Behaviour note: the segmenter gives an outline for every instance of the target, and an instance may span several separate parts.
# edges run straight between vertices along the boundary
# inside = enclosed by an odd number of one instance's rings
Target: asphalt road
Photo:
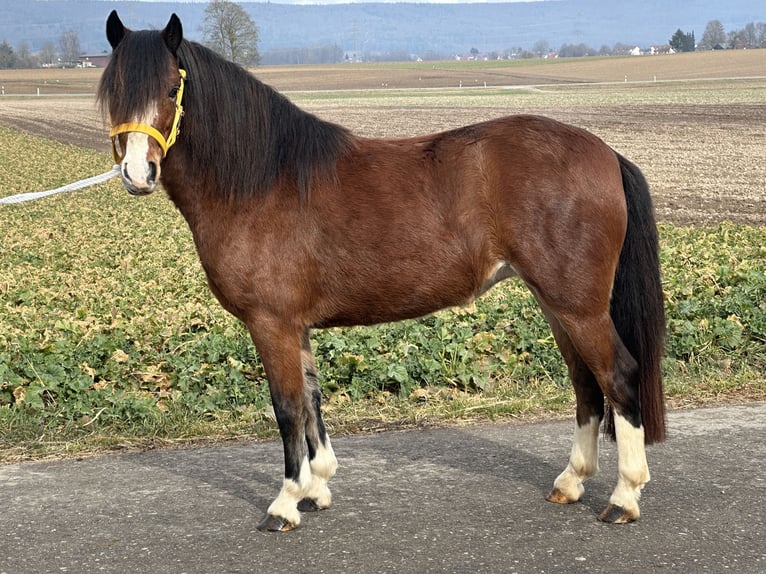
[[[766,404],[674,412],[669,415],[671,440],[648,450],[652,480],[643,491],[641,521],[625,526],[606,525],[595,521],[617,478],[615,445],[602,441],[601,473],[587,483],[582,503],[564,506],[548,503],[543,498],[568,459],[573,422],[567,421],[421,430],[336,438],[333,443],[341,465],[332,485],[335,506],[327,511],[305,515],[300,529],[286,534],[261,533],[254,528],[281,484],[282,444],[273,442],[103,456],[98,458],[0,466],[0,574],[104,572],[126,574],[271,572],[308,573],[427,573],[600,573],[669,572],[766,573]]]

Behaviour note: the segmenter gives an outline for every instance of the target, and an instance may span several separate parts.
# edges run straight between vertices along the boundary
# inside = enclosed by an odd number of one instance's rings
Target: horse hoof
[[[570,499],[559,489],[554,487],[551,491],[546,497],[546,500],[553,503],[562,504],[571,504],[579,501]]]
[[[314,499],[310,498],[302,498],[298,503],[297,507],[299,511],[304,512],[314,512],[318,511],[322,509]]]
[[[626,509],[618,505],[612,504],[610,503],[598,517],[598,520],[606,523],[615,524],[625,524],[633,522],[638,519],[638,515],[632,512],[627,511]]]
[[[279,532],[287,532],[294,529],[296,525],[282,517],[267,514],[257,526],[258,531]]]

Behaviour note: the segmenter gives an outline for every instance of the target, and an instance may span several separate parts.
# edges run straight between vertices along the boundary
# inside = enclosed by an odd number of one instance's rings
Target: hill
[[[719,19],[727,30],[739,29],[749,22],[763,20],[763,11],[751,0],[732,0],[724,4],[716,0],[690,0],[680,3],[657,0],[547,0],[534,2],[461,4],[361,3],[325,5],[293,5],[273,3],[241,3],[260,28],[260,53],[333,44],[345,52],[372,54],[390,52],[419,55],[430,53],[445,55],[466,53],[474,47],[481,52],[503,51],[516,46],[526,48],[541,40],[555,48],[565,43],[584,43],[596,49],[603,45],[611,46],[618,42],[643,46],[666,43],[676,29],[694,30],[700,38],[708,20]],[[138,29],[163,26],[173,11],[180,15],[188,38],[199,39],[205,3],[74,0],[0,0],[0,41],[5,40],[15,47],[25,42],[32,52],[39,51],[46,40],[56,43],[65,30],[74,29],[78,33],[82,50],[91,53],[109,50],[103,31],[106,17],[111,9],[117,9],[128,26]]]

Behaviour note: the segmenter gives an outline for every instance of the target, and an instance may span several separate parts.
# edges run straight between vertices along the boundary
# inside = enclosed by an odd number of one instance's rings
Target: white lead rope
[[[24,193],[0,198],[0,204],[4,204],[8,205],[40,199],[51,195],[73,191],[105,182],[120,174],[120,166],[115,164],[111,170],[102,174],[78,181],[55,189],[44,191]]]

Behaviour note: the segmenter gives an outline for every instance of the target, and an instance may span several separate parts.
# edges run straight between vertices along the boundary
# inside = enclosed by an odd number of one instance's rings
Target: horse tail
[[[662,383],[661,366],[665,341],[665,320],[659,258],[659,239],[648,184],[638,167],[617,153],[619,161],[627,207],[627,229],[614,281],[610,311],[612,319],[618,333],[626,347],[639,365],[632,384],[638,386],[638,396],[645,436],[645,443],[650,444],[663,441],[666,436],[665,406]],[[612,407],[608,404],[606,416],[606,432],[614,437],[614,421]]]

